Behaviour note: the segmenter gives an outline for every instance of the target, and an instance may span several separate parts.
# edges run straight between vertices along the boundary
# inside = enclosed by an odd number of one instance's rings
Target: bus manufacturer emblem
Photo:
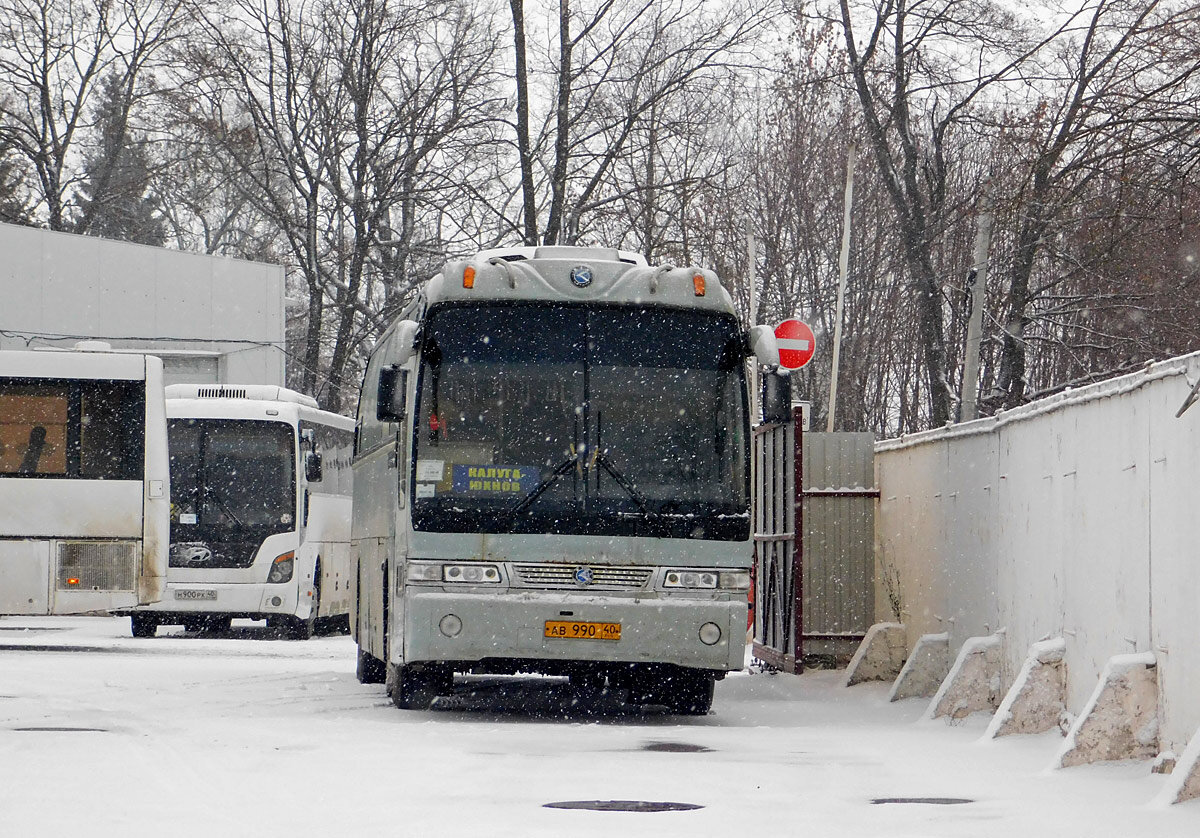
[[[211,550],[205,543],[178,543],[171,545],[173,556],[177,564],[204,564],[210,561],[214,557]]]
[[[583,288],[589,286],[592,282],[594,277],[592,269],[589,266],[583,265],[572,267],[570,274],[571,280],[576,287]]]
[[[594,573],[592,569],[588,567],[577,567],[574,572],[574,578],[576,583],[581,587],[585,587],[591,584],[594,580]]]

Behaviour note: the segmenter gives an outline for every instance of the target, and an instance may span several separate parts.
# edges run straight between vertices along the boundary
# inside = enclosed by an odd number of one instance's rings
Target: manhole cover
[[[21,727],[13,728],[14,731],[23,732],[107,732],[107,730],[102,728],[80,727],[44,726],[46,727]]]
[[[622,800],[612,800],[606,801],[594,800],[592,801],[567,801],[544,804],[544,808],[578,809],[605,811],[648,812],[681,811],[694,810],[704,808],[697,804],[670,802]]]
[[[916,798],[878,798],[871,801],[874,804],[889,804],[893,803],[906,804],[920,804],[951,805],[964,804],[976,802],[970,799],[960,798],[924,797]]]
[[[712,749],[705,746],[687,743],[667,742],[654,742],[643,745],[642,749],[646,751],[655,752],[692,753],[711,752]]]

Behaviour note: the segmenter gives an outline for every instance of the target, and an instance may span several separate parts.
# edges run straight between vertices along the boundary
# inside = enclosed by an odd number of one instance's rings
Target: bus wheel
[[[678,715],[707,715],[711,708],[714,694],[715,680],[711,674],[703,671],[683,670],[667,677],[662,687],[662,702],[671,713]]]
[[[360,648],[358,648],[356,675],[358,681],[363,684],[380,684],[386,682],[386,667],[383,661]]]
[[[314,585],[313,600],[308,618],[304,619],[293,617],[288,620],[285,630],[285,635],[288,639],[297,640],[309,640],[314,634],[318,620],[317,614],[319,610],[320,594],[319,586]]]
[[[391,666],[392,674],[391,696],[394,704],[400,709],[413,710],[428,709],[439,694],[449,691],[453,678],[453,673],[440,667],[406,665],[396,666]]]
[[[285,629],[285,635],[287,639],[296,640],[305,640],[309,639],[313,636],[316,618],[315,611],[306,619],[295,617],[290,618]]]
[[[130,615],[131,617],[131,632],[133,637],[142,638],[147,638],[155,636],[159,624],[157,618],[152,615],[143,613],[134,613]]]

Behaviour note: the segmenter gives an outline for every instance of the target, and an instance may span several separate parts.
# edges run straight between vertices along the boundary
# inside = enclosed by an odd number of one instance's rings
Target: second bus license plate
[[[213,601],[217,600],[217,591],[209,589],[176,589],[174,593],[176,600],[204,600]]]
[[[620,640],[621,630],[621,623],[569,621],[545,621],[544,636],[548,638],[571,639],[607,640]]]

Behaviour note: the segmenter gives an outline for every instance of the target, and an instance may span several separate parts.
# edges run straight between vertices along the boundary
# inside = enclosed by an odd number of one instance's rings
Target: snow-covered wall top
[[[163,358],[166,382],[284,384],[284,276],[283,267],[5,224],[0,226],[0,349],[22,349],[49,346],[68,348],[83,338],[106,341],[115,349],[151,350]]]
[[[1200,725],[1200,645],[1195,642],[1195,612],[1200,599],[1200,514],[1200,405],[1175,417],[1200,375],[1200,353],[1150,365],[1137,373],[1057,395],[990,418],[878,443],[876,462],[879,489],[877,619],[894,620],[887,590],[898,593],[911,644],[920,634],[947,631],[955,648],[971,637],[1006,629],[1006,681],[1011,682],[1030,646],[1041,639],[1063,637],[1068,670],[1070,709],[1080,711],[1111,655],[1153,651],[1159,662],[1164,742],[1181,746]]]

